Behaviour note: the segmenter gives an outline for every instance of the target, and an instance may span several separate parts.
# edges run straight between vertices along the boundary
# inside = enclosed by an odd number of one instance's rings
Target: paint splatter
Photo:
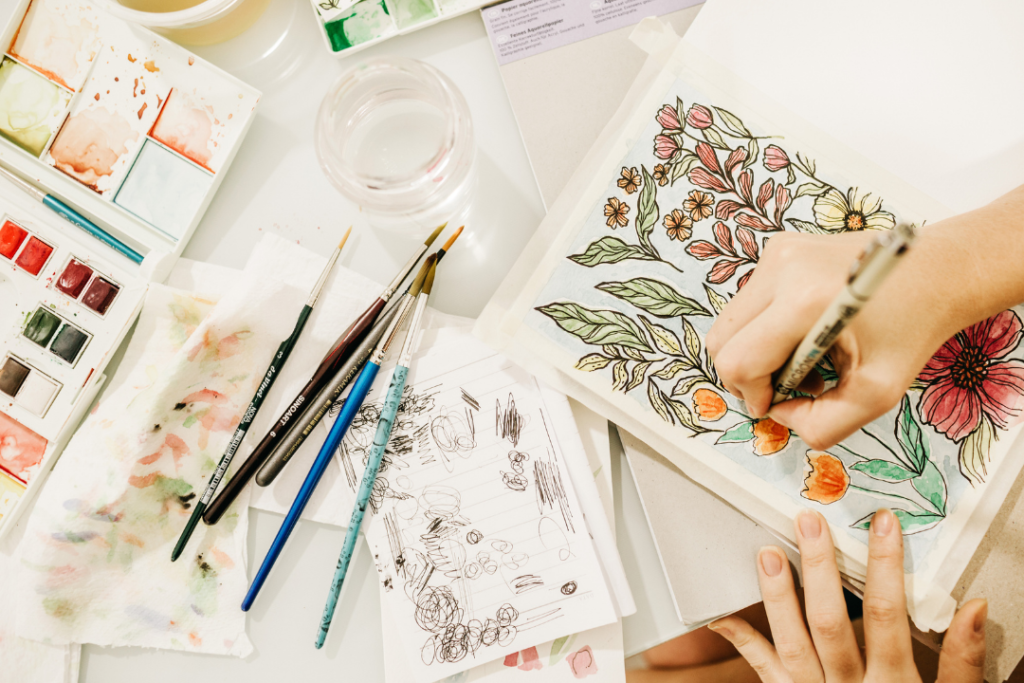
[[[590,646],[585,646],[577,651],[568,655],[566,659],[575,678],[581,679],[591,675],[597,675],[598,669],[594,658],[594,654]]]
[[[144,68],[148,71],[152,73],[160,71],[160,70],[155,64],[154,60],[149,60],[144,63]]]
[[[138,112],[138,117],[141,121],[143,114],[147,107],[147,103],[144,102]]]
[[[135,63],[137,60],[129,53],[127,56],[128,60],[132,63]]]
[[[50,152],[55,167],[95,190],[96,184],[102,177],[111,175],[118,160],[128,152],[128,144],[138,138],[138,133],[132,130],[129,121],[103,107],[85,110],[68,119],[51,147]]]
[[[189,56],[188,59],[188,63],[191,67],[194,63],[194,58],[193,56]]]
[[[213,132],[213,121],[208,109],[192,101],[187,95],[176,89],[172,89],[167,101],[151,131],[151,136],[181,154],[207,169],[212,155],[210,144]]]

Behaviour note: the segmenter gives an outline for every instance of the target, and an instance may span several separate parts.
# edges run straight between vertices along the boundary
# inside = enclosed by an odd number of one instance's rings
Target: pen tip
[[[337,248],[339,251],[342,250],[348,239],[352,231],[352,225],[347,230],[339,243]]]
[[[422,289],[425,280],[430,271],[436,263],[436,254],[430,254],[424,262],[414,281],[409,290],[409,294],[414,297],[418,296]]]
[[[460,226],[456,231],[447,241],[442,248],[446,253],[451,247],[464,230],[464,226]]]
[[[445,228],[447,226],[447,222],[446,222],[434,230],[429,237],[425,240],[425,245],[429,247],[435,240]]]

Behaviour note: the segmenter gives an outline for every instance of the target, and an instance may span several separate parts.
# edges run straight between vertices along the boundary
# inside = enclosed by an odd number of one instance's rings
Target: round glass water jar
[[[475,184],[473,170],[475,151],[471,119],[465,99],[450,79],[432,66],[413,59],[387,57],[361,61],[338,78],[322,101],[316,124],[315,145],[320,165],[334,186],[365,212],[372,227],[419,236],[446,221],[455,224],[466,221]]]

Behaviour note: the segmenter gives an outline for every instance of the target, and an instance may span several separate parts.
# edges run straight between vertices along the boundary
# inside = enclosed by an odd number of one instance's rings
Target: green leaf
[[[900,465],[886,460],[876,459],[866,461],[858,462],[851,466],[850,469],[860,472],[874,479],[895,483],[906,481],[915,477],[916,473],[911,471]]]
[[[604,368],[612,361],[612,359],[597,353],[593,353],[578,359],[575,368],[586,372],[590,372]]]
[[[728,130],[733,133],[738,137],[751,137],[750,131],[746,128],[741,119],[727,110],[717,107],[713,107]]]
[[[994,429],[988,417],[982,416],[979,426],[965,438],[961,444],[959,452],[959,467],[962,474],[973,484],[983,483],[987,474],[986,464],[989,459],[989,453],[995,438]]]
[[[641,384],[645,378],[647,370],[654,361],[645,361],[635,364],[628,383],[625,388],[626,393]]]
[[[704,283],[703,285],[706,292],[709,303],[714,310],[716,314],[721,314],[725,307],[728,303],[728,299],[711,288],[708,284]]]
[[[549,317],[564,330],[576,336],[587,344],[598,345],[616,344],[648,352],[654,352],[644,338],[642,331],[628,316],[613,310],[592,310],[572,302],[556,302],[544,306],[536,307],[538,311]]]
[[[895,428],[895,436],[906,459],[904,462],[916,473],[920,474],[923,470],[926,462],[930,457],[930,450],[928,440],[916,420],[913,411],[909,398],[904,394],[900,405]]]
[[[693,299],[685,296],[669,283],[653,279],[640,277],[624,282],[606,282],[598,284],[595,288],[608,293],[658,317],[667,318],[689,315],[711,316],[710,312]]]
[[[794,167],[791,163],[787,168],[787,179],[785,183],[787,185],[792,185],[797,179]]]
[[[650,321],[643,315],[638,315],[639,319],[647,330],[657,349],[662,353],[678,356],[682,355],[681,343],[675,333],[662,326]]]
[[[654,260],[655,257],[645,251],[642,247],[628,244],[619,238],[612,236],[606,236],[590,244],[582,254],[569,255],[569,259],[583,266],[592,267],[602,264],[612,264],[627,260]]]
[[[797,187],[793,199],[808,195],[817,197],[823,194],[831,188],[831,186],[819,182],[811,181]]]
[[[754,420],[748,420],[740,423],[734,426],[721,435],[716,441],[716,444],[731,443],[742,443],[754,439],[754,434],[753,430]]]
[[[696,366],[700,364],[700,357],[701,343],[698,335],[693,325],[689,321],[684,318],[683,323],[685,345],[689,353],[689,356]]]
[[[911,482],[916,491],[930,503],[936,512],[943,515],[947,514],[947,490],[945,481],[941,473],[931,460],[926,460],[923,472]]]
[[[698,165],[699,161],[699,157],[694,153],[684,150],[684,152],[677,161],[672,164],[669,177],[672,184],[680,178],[685,177],[694,166]]]
[[[635,227],[639,241],[647,252],[656,257],[658,253],[650,240],[650,235],[659,217],[659,210],[656,200],[657,183],[645,167],[641,166],[643,178],[643,184],[639,194]]]
[[[696,366],[688,359],[676,359],[664,367],[653,374],[654,377],[665,380],[669,380],[673,379],[681,373],[687,370],[694,368]]]
[[[814,234],[825,234],[826,232],[821,229],[815,223],[792,218],[786,218],[785,221],[791,224],[796,231]]]
[[[713,147],[724,150],[729,148],[721,134],[716,130],[712,128],[704,128],[702,132],[704,139]]]
[[[899,509],[891,509],[900,521],[903,535],[908,535],[920,532],[930,528],[945,518],[943,515],[938,515],[926,513],[914,513]],[[850,525],[852,528],[865,530],[870,528],[874,513],[872,513]]]
[[[816,369],[822,378],[824,382],[834,382],[839,380],[838,374],[834,367],[831,357],[826,354],[818,365]]]
[[[629,379],[628,368],[628,361],[624,360],[622,361],[618,361],[613,368],[613,381],[612,390],[614,391],[622,389],[625,387]]]
[[[759,144],[756,139],[751,138],[747,145],[747,149],[748,155],[743,164],[743,168],[748,168],[757,162],[760,150],[759,149]]]
[[[653,379],[648,379],[648,398],[651,405],[654,409],[662,418],[662,419],[670,424],[674,424],[674,421],[664,400],[661,393]]]
[[[623,354],[629,358],[639,361],[644,361],[645,359],[644,355],[638,350],[634,348],[626,347],[622,347]]]
[[[698,384],[702,381],[706,381],[706,378],[702,375],[695,375],[697,376],[686,377],[679,380],[673,388],[671,392],[673,396],[683,396],[687,394]]]

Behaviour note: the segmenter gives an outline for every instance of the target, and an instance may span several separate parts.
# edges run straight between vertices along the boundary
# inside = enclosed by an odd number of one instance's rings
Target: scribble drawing
[[[432,419],[430,425],[430,432],[434,442],[440,452],[442,462],[449,472],[453,471],[451,456],[464,458],[468,457],[476,446],[475,427],[470,411],[466,410],[465,417],[442,407],[441,414]]]
[[[544,583],[543,578],[530,574],[518,576],[512,580],[511,585],[514,593],[518,595],[535,589],[543,587]]]
[[[474,529],[466,533],[466,538],[467,542],[473,545],[480,543],[484,537],[482,533],[478,530]]]
[[[574,581],[569,581],[561,586],[559,590],[564,595],[571,595],[576,592],[577,588],[577,583]]]
[[[534,462],[534,479],[536,483],[536,490],[538,509],[542,514],[547,510],[557,510],[560,514],[567,531],[575,532],[572,515],[559,469],[551,463],[538,460]]]
[[[522,492],[526,490],[529,482],[524,473],[525,469],[524,463],[530,459],[529,454],[514,450],[509,452],[508,457],[509,462],[512,472],[501,471],[502,480],[506,487],[514,491]]]
[[[648,130],[607,184],[607,195],[595,205],[574,246],[537,301],[530,322],[576,358],[575,370],[603,376],[610,392],[631,397],[687,438],[700,440],[753,470],[758,458],[777,457],[791,473],[803,465],[804,477],[772,481],[785,492],[830,508],[830,521],[866,530],[864,500],[884,499],[899,517],[905,534],[923,533],[944,524],[966,483],[976,487],[988,478],[991,453],[1000,436],[1024,416],[1024,324],[1016,310],[1004,311],[958,333],[935,353],[895,411],[822,454],[807,448],[787,428],[768,418],[754,419],[725,390],[703,342],[707,331],[733,295],[745,286],[762,257],[769,235],[784,232],[823,234],[892,229],[898,215],[883,198],[818,167],[816,161],[773,132],[758,133],[734,113],[694,94],[688,106],[672,95],[653,114]],[[827,389],[835,386],[839,378],[828,356],[818,369]],[[675,92],[692,92],[687,84],[677,83]],[[951,477],[963,478],[952,488]]]
[[[457,662],[474,653],[481,647],[488,647],[496,644],[505,646],[514,641],[517,631],[516,622],[520,613],[510,604],[506,603],[497,609],[493,618],[487,618],[482,622],[477,619],[466,620],[466,615],[448,586],[426,588],[416,600],[415,621],[422,630],[435,634],[427,639],[421,649],[422,662],[428,665],[437,662]]]
[[[496,400],[495,423],[495,433],[502,439],[507,439],[513,446],[517,446],[523,429],[526,425],[526,419],[516,409],[514,397],[510,392],[506,406],[502,406],[500,400]]]
[[[462,400],[471,408],[476,411],[480,411],[480,405],[478,401],[470,394],[464,388],[460,388]]]

